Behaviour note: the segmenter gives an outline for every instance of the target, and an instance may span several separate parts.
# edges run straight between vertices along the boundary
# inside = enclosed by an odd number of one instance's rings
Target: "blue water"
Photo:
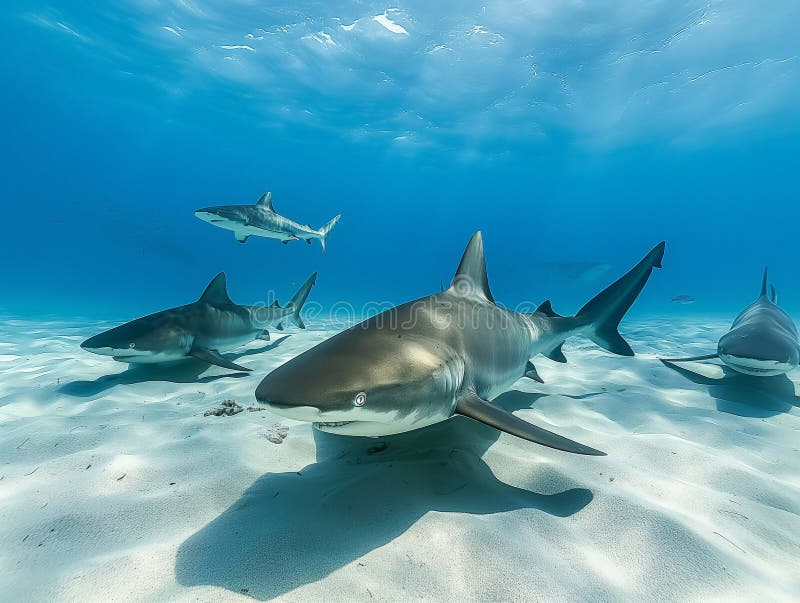
[[[227,272],[232,298],[252,304],[273,290],[282,302],[312,270],[321,273],[312,297],[323,304],[404,301],[433,292],[450,279],[471,232],[483,229],[494,296],[508,305],[551,298],[557,311],[571,312],[663,239],[668,241],[664,269],[651,280],[633,313],[732,313],[756,295],[763,265],[769,264],[784,306],[800,310],[797,249],[800,131],[800,45],[789,24],[800,22],[800,4],[773,2],[767,15],[756,2],[606,3],[594,7],[508,2],[346,2],[238,3],[200,2],[20,3],[2,10],[3,92],[1,96],[3,235],[0,239],[1,309],[11,314],[126,318],[191,301],[218,270]],[[319,246],[252,238],[244,245],[193,216],[195,208],[220,204],[254,203],[268,189],[279,212],[317,228],[338,212],[343,215],[323,256]],[[677,306],[668,300],[683,293],[698,299],[693,306]]]

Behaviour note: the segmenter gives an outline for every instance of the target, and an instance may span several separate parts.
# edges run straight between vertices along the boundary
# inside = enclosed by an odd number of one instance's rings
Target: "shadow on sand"
[[[765,418],[788,412],[795,406],[800,406],[800,398],[796,394],[795,383],[785,375],[768,377],[752,376],[739,373],[727,367],[721,367],[724,375],[721,379],[710,378],[675,364],[664,362],[665,365],[697,384],[708,386],[710,395],[715,398],[718,411],[744,417]]]
[[[590,490],[578,487],[547,495],[500,483],[480,456],[499,438],[499,432],[460,416],[425,429],[380,439],[335,436],[314,430],[318,461],[295,473],[266,474],[257,480],[231,507],[183,543],[178,550],[175,569],[177,580],[184,586],[213,585],[263,600],[273,599],[303,585],[314,582],[397,538],[429,511],[476,514],[491,514],[530,507],[558,517],[567,517],[583,509],[594,498]],[[542,395],[514,391],[498,398],[498,403],[510,410],[529,406]]]
[[[109,375],[105,375],[94,380],[78,380],[65,383],[58,388],[58,392],[75,397],[91,397],[103,392],[117,385],[129,385],[138,383],[159,381],[175,383],[207,383],[226,378],[242,378],[251,375],[246,372],[237,372],[199,377],[202,373],[209,369],[209,364],[193,358],[187,358],[186,360],[167,364],[129,364],[127,369],[119,373]],[[275,349],[290,336],[286,335],[264,346],[243,351],[226,354],[226,357],[234,361],[247,356],[258,354]]]

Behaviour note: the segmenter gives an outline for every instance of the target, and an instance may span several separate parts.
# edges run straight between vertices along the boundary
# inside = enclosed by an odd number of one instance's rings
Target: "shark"
[[[255,205],[231,205],[207,207],[195,211],[195,216],[217,227],[233,231],[236,241],[244,244],[250,236],[256,236],[280,240],[284,245],[292,241],[304,240],[310,245],[313,239],[317,239],[325,252],[327,238],[340,219],[342,214],[337,215],[319,229],[315,229],[308,225],[302,225],[276,212],[273,205],[271,192],[266,192]]]
[[[763,274],[760,293],[757,299],[742,310],[734,320],[729,331],[719,339],[716,353],[692,357],[660,359],[667,364],[718,359],[727,367],[739,373],[754,376],[774,376],[784,374],[796,368],[800,362],[800,344],[797,327],[791,318],[777,303],[777,294],[774,286],[768,286],[768,271],[766,267]]]
[[[286,321],[300,328],[306,328],[300,312],[317,278],[317,273],[312,274],[302,285],[286,305],[281,307],[277,300],[270,306],[247,306],[235,304],[228,295],[225,273],[218,273],[197,301],[186,305],[161,311],[120,325],[87,339],[81,344],[81,348],[93,353],[112,357],[116,361],[134,364],[168,363],[193,358],[228,369],[248,372],[252,370],[224,358],[222,354],[259,339],[267,341],[271,338],[267,329],[273,327],[282,330]]]
[[[665,247],[663,242],[652,249],[635,267],[587,303],[574,317],[557,315],[548,299],[532,313],[511,311],[497,304],[489,287],[482,234],[479,230],[469,241],[449,289],[387,310],[322,342],[267,374],[254,392],[258,401],[279,416],[313,423],[321,431],[342,435],[379,437],[418,429],[462,415],[534,443],[577,454],[604,455],[600,451],[527,422],[490,402],[522,377],[542,381],[530,358],[540,354],[559,362],[567,362],[561,347],[570,336],[583,335],[610,352],[631,357],[634,351],[618,332],[618,324],[646,284],[653,269],[660,267]]]

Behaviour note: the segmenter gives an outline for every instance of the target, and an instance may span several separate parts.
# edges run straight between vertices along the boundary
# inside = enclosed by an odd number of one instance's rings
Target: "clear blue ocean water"
[[[312,270],[321,274],[312,298],[322,304],[406,301],[432,292],[450,279],[471,232],[482,229],[495,297],[508,305],[551,298],[557,311],[572,312],[664,238],[667,242],[666,261],[633,309],[634,314],[732,314],[757,294],[762,267],[768,263],[784,307],[800,311],[796,245],[800,192],[797,174],[800,136],[800,44],[792,23],[800,22],[797,2],[771,2],[769,12],[756,2],[603,2],[595,4],[535,2],[268,2],[179,1],[91,3],[33,1],[5,6],[2,11],[3,92],[1,96],[3,235],[0,239],[1,308],[6,314],[124,319],[194,300],[217,271],[226,271],[234,300],[254,304],[272,290],[283,301]],[[209,205],[254,203],[264,191],[272,191],[277,211],[318,228],[336,213],[344,215],[323,256],[319,246],[252,238],[245,244],[194,217],[193,210]],[[692,295],[698,302],[684,307],[670,302],[677,295]]]

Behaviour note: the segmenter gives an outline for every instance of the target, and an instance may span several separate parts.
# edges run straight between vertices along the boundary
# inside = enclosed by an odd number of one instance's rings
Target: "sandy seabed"
[[[166,369],[134,368],[79,350],[80,340],[110,325],[4,320],[0,329],[0,601],[205,601],[282,599],[292,601],[800,601],[800,409],[794,382],[786,378],[707,378],[661,365],[656,355],[693,355],[711,352],[727,321],[665,318],[624,323],[623,332],[639,355],[634,358],[613,357],[582,338],[566,343],[567,366],[534,358],[545,385],[523,379],[495,402],[526,419],[608,453],[607,457],[581,457],[537,446],[460,417],[420,431],[381,439],[348,438],[315,432],[311,426],[255,410],[228,416],[203,416],[229,398],[245,407],[255,404],[253,389],[268,371],[333,334],[334,330],[309,330],[265,346],[261,341],[229,357],[255,370],[250,376],[229,377],[224,370],[191,363]]]

